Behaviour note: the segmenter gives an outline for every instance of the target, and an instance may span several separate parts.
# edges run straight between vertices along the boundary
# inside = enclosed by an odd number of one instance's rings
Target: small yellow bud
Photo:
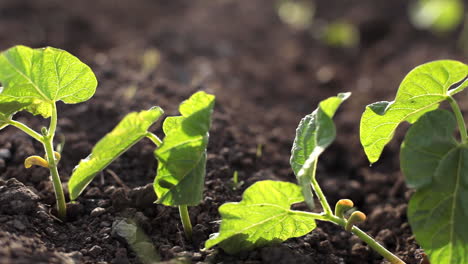
[[[366,216],[363,212],[357,211],[356,211],[352,213],[347,222],[345,228],[346,231],[351,231],[352,227],[357,224],[365,221],[366,220]]]
[[[48,162],[46,160],[39,156],[31,156],[27,158],[26,158],[24,162],[24,164],[25,168],[29,168],[33,166],[34,165],[40,166],[46,168],[50,167],[49,166]]]
[[[335,215],[340,218],[343,218],[343,213],[350,209],[354,206],[354,204],[351,200],[347,199],[342,199],[338,201],[335,206]]]
[[[58,152],[54,151],[54,155],[55,159],[57,162],[60,161],[61,157],[61,154]]]

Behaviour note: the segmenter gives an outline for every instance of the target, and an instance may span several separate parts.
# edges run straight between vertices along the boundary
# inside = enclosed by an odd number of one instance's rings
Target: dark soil
[[[78,56],[94,69],[100,83],[94,99],[78,105],[59,105],[59,133],[67,139],[60,166],[62,180],[66,182],[74,166],[89,153],[93,145],[127,113],[159,105],[170,115],[177,114],[177,104],[199,89],[216,94],[217,98],[210,141],[204,203],[190,209],[195,239],[191,244],[184,239],[177,209],[154,205],[155,196],[151,186],[157,165],[152,152],[154,147],[147,139],[139,143],[98,176],[76,203],[69,204],[69,221],[61,222],[53,216],[54,198],[47,171],[40,168],[25,170],[22,163],[28,155],[43,154],[41,146],[13,128],[4,129],[0,134],[0,263],[140,263],[138,256],[159,256],[160,260],[184,259],[188,262],[237,263],[384,263],[383,259],[354,236],[331,224],[319,223],[318,228],[304,237],[290,240],[280,245],[268,247],[230,257],[217,248],[202,252],[203,242],[218,229],[218,207],[226,201],[239,201],[243,190],[256,181],[267,179],[295,181],[288,160],[297,122],[314,109],[319,101],[340,92],[351,91],[353,95],[337,115],[338,140],[322,157],[317,176],[332,204],[341,198],[350,198],[369,218],[361,227],[408,263],[419,263],[422,251],[413,239],[406,217],[407,202],[412,192],[405,187],[398,163],[398,146],[401,135],[387,148],[380,162],[370,168],[359,143],[358,134],[359,118],[366,104],[380,100],[391,100],[403,76],[416,65],[439,58],[465,59],[456,48],[456,35],[437,36],[416,30],[409,24],[406,12],[407,0],[317,1],[317,19],[324,21],[343,18],[357,24],[362,34],[360,48],[345,50],[329,48],[316,41],[311,30],[294,30],[279,20],[272,0],[235,1],[231,0],[158,0],[89,0],[71,1],[49,0],[1,0],[0,5],[0,46],[2,50],[17,44],[39,47],[48,45],[65,49]],[[160,63],[154,68],[144,69],[142,57],[149,52],[160,52]],[[35,117],[20,113],[16,118],[37,129],[46,123]],[[232,190],[230,182],[235,170],[244,184],[239,190]],[[329,73],[326,80],[317,74],[324,71]],[[258,145],[263,146],[261,156],[256,155]],[[114,179],[112,172],[124,182],[124,186]],[[161,135],[159,124],[152,130]]]

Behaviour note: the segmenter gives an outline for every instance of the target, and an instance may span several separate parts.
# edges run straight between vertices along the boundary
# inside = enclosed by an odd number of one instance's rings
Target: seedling
[[[154,187],[158,200],[155,202],[169,206],[178,206],[186,236],[190,241],[192,234],[192,227],[189,216],[187,207],[197,205],[202,201],[207,156],[206,152],[209,136],[208,132],[211,125],[211,117],[214,105],[215,97],[203,92],[197,92],[179,106],[179,110],[182,116],[172,117],[167,117],[163,124],[163,131],[166,136],[160,145],[155,151],[155,156],[158,161],[157,175],[154,182]]]
[[[360,38],[360,34],[359,30],[356,26],[351,23],[344,21],[334,21],[326,26],[323,30],[321,38],[322,42],[329,46],[333,47],[342,48],[353,48],[359,45]]]
[[[206,150],[208,142],[208,133],[211,123],[211,116],[214,105],[214,96],[201,92],[197,92],[181,104],[179,110],[183,116],[169,117],[163,122],[164,139],[162,140],[148,130],[160,117],[164,113],[160,107],[154,107],[150,110],[132,113],[128,114],[115,128],[96,144],[89,156],[81,161],[75,169],[69,182],[70,197],[72,201],[78,197],[99,172],[103,170],[113,161],[135,144],[145,137],[150,139],[157,147],[154,153],[158,163],[157,176],[154,182],[154,188],[158,198],[156,202],[169,206],[178,206],[183,225],[187,238],[191,238],[192,229],[187,207],[199,204],[202,199],[206,161]]]
[[[236,169],[233,173],[231,185],[232,190],[236,190],[240,188],[244,183],[244,181],[239,181],[238,172]]]
[[[64,219],[66,215],[66,207],[64,195],[57,167],[60,158],[54,150],[53,143],[57,125],[57,111],[56,102],[61,101],[67,104],[75,104],[88,100],[95,92],[97,81],[95,76],[91,69],[77,58],[65,51],[49,47],[38,49],[33,49],[23,46],[15,46],[1,53],[0,58],[0,81],[3,86],[0,96],[0,129],[10,125],[21,130],[43,145],[45,153],[45,157],[35,156],[27,158],[25,162],[26,167],[36,165],[50,169],[50,171],[57,203],[57,210],[59,218]],[[20,122],[12,119],[15,113],[21,111],[26,111],[44,118],[50,118],[50,124],[48,128],[43,127],[40,133]]]
[[[222,218],[220,232],[212,235],[205,245],[206,249],[218,245],[229,253],[235,253],[274,243],[281,242],[293,237],[300,237],[312,231],[316,226],[316,220],[328,221],[339,225],[360,238],[390,262],[400,264],[404,262],[394,255],[355,225],[366,219],[364,212],[355,211],[347,220],[344,212],[355,206],[351,200],[345,199],[337,202],[334,213],[316,179],[316,169],[319,156],[335,140],[336,130],[332,118],[341,103],[349,97],[351,93],[342,93],[321,102],[317,110],[303,118],[298,126],[291,156],[291,165],[300,186],[292,183],[276,181],[259,181],[251,186],[244,192],[242,201],[238,203],[227,203],[218,208]],[[324,211],[320,213],[292,210],[290,205],[305,201],[310,208],[315,208],[312,187]]]
[[[453,96],[467,87],[468,66],[460,62],[449,60],[440,60],[421,65],[412,70],[403,80],[398,90],[395,100],[391,102],[378,102],[367,106],[361,120],[360,139],[370,163],[377,162],[385,145],[391,140],[398,125],[405,121],[413,124],[407,132],[400,151],[400,164],[408,186],[417,190],[409,202],[408,219],[417,240],[424,249],[432,263],[468,263],[468,234],[466,223],[468,212],[468,168],[466,164],[468,157],[468,136],[463,116]],[[446,100],[454,112],[438,109],[440,104]],[[460,139],[456,139],[453,135],[458,124]]]

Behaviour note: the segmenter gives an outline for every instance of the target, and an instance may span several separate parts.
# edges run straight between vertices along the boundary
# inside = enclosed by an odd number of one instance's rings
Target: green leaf
[[[406,179],[406,183],[413,188],[420,188],[431,183],[434,172],[442,159],[451,149],[455,148],[458,144],[453,136],[457,123],[452,113],[445,110],[438,109],[427,113],[420,118],[408,131],[402,144],[400,152],[400,161],[401,167]]]
[[[22,103],[20,102],[10,100],[12,99],[5,98],[1,98],[0,96],[0,130],[7,126],[13,115],[17,112],[23,109],[29,104],[26,103]]]
[[[362,116],[360,127],[360,137],[361,143],[368,158],[371,163],[377,162],[386,144],[392,139],[395,130],[401,122],[407,121],[412,123],[425,113],[438,108],[439,103],[447,99],[447,97],[461,91],[466,87],[467,81],[466,81],[449,91],[451,86],[463,80],[468,74],[468,66],[460,62],[448,60],[442,60],[424,64],[415,68],[405,77],[400,86],[395,100],[386,106],[384,111],[376,109],[375,105],[367,106],[365,111]]]
[[[302,236],[312,231],[316,226],[315,218],[305,212],[290,210],[292,204],[298,203],[304,200],[299,186],[291,183],[267,180],[257,182],[244,191],[242,202],[236,203],[227,203],[222,205],[219,209],[222,219],[220,227],[220,232],[212,235],[205,245],[206,248],[210,248],[218,244],[227,252],[231,254],[248,250],[270,244],[282,242],[290,238]]]
[[[25,46],[15,46],[1,53],[0,58],[0,82],[4,85],[3,90],[0,94],[0,100],[8,99],[27,104],[25,108],[29,112],[47,117],[51,115],[53,102],[60,101],[69,104],[79,103],[88,100],[94,93],[97,85],[97,81],[95,76],[91,69],[77,58],[66,51],[50,47],[37,49],[32,49]]]
[[[96,174],[105,169],[111,163],[131,147],[147,135],[149,127],[160,118],[163,113],[162,109],[158,107],[154,107],[149,110],[131,113],[125,116],[115,128],[101,139],[94,147],[90,155],[81,161],[74,170],[68,184],[71,200],[75,200],[94,178]]]
[[[341,93],[337,96],[328,98],[320,103],[318,108],[312,113],[304,117],[300,122],[296,131],[296,135],[291,152],[290,163],[300,185],[307,204],[310,208],[314,208],[314,202],[311,187],[311,170],[314,169],[312,165],[323,151],[333,142],[336,136],[336,130],[332,118],[341,103],[349,97],[351,93]]]
[[[182,116],[173,117],[169,117],[164,121],[163,128],[165,136],[161,145],[155,152],[155,156],[158,161],[158,166],[157,175],[154,182],[154,188],[158,198],[157,202],[168,206],[191,205],[198,205],[202,199],[205,173],[206,157],[206,150],[208,142],[208,132],[211,125],[211,117],[215,101],[215,97],[204,92],[197,92],[179,106],[179,110]]]
[[[433,182],[428,186],[417,191],[410,200],[408,211],[408,218],[417,240],[429,257],[431,263],[468,263],[468,227],[466,223],[468,216],[468,150],[466,145],[462,145],[452,150],[441,160],[435,173]]]

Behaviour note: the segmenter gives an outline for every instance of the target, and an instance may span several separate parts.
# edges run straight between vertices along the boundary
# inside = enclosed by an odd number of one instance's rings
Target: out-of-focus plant
[[[410,5],[409,11],[410,19],[414,26],[420,29],[427,29],[437,33],[449,32],[455,29],[463,21],[464,11],[464,3],[460,0],[417,0]]]
[[[296,29],[302,30],[306,29],[312,25],[314,17],[315,11],[315,6],[312,1],[301,0],[297,1],[287,0],[279,0],[276,7],[278,15],[283,22],[288,25]]]
[[[354,24],[344,21],[336,21],[327,25],[324,29],[321,36],[321,40],[326,44],[333,47],[350,48],[358,46],[360,37],[358,28]]]

